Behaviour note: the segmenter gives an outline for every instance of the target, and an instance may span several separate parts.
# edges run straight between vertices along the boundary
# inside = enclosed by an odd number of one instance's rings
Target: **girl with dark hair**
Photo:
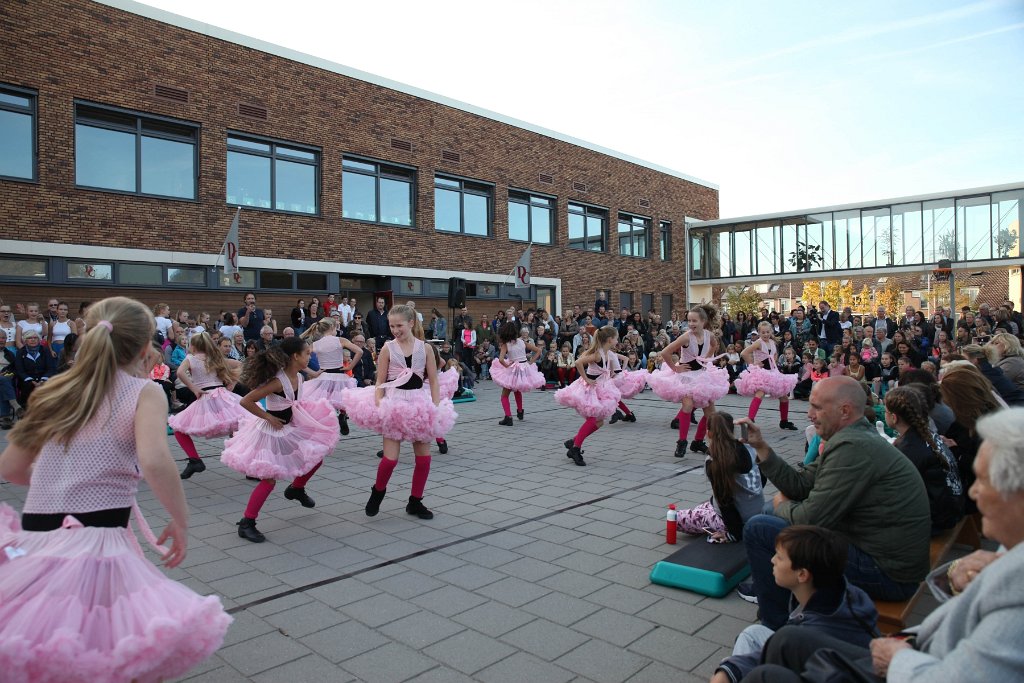
[[[730,383],[727,369],[713,366],[716,359],[717,341],[712,331],[718,326],[718,309],[709,304],[701,304],[691,309],[688,314],[688,330],[673,341],[662,351],[662,359],[670,359],[673,354],[679,353],[679,363],[664,362],[660,369],[650,374],[647,380],[655,394],[664,400],[682,404],[677,416],[679,435],[674,455],[678,458],[685,456],[692,413],[696,407],[702,408],[704,416],[698,425],[695,442],[691,448],[694,452],[705,452],[706,446],[703,441],[707,427],[706,417],[714,411],[714,402],[728,394]]]
[[[210,438],[225,437],[234,432],[245,413],[239,404],[239,396],[229,390],[235,384],[240,363],[225,357],[206,332],[202,332],[190,338],[189,353],[178,367],[176,378],[197,398],[181,412],[169,416],[168,424],[174,431],[175,439],[189,458],[180,476],[186,480],[196,473],[205,471],[206,467],[199,455],[192,437]]]
[[[337,443],[340,433],[333,427],[334,410],[326,400],[309,400],[302,397],[303,371],[307,369],[311,351],[305,341],[298,337],[290,337],[247,360],[240,381],[254,389],[241,399],[240,406],[251,414],[242,419],[235,434],[226,441],[221,459],[224,464],[248,476],[260,479],[250,497],[243,517],[238,524],[240,537],[255,543],[263,542],[266,538],[256,527],[256,520],[262,506],[275,486],[277,479],[294,479],[284,492],[284,498],[298,501],[303,507],[312,508],[316,502],[306,493],[305,486]],[[257,402],[266,398],[266,410]]]
[[[765,481],[756,464],[756,451],[735,438],[733,418],[730,414],[718,412],[708,418],[708,438],[709,452],[705,458],[705,472],[713,490],[711,499],[693,508],[677,511],[678,530],[691,535],[709,534],[715,542],[730,542],[741,540],[744,524],[749,518],[762,512],[764,507],[763,488]]]
[[[581,448],[585,439],[600,428],[604,421],[612,417],[620,403],[621,393],[612,380],[614,347],[619,337],[615,328],[609,325],[598,329],[590,346],[575,363],[580,377],[567,387],[556,392],[554,398],[558,404],[575,409],[585,421],[574,438],[566,441],[567,455],[578,466],[585,466]]]
[[[636,422],[636,415],[625,405],[624,400],[633,398],[644,390],[646,386],[648,374],[646,370],[638,369],[633,370],[623,369],[622,364],[629,362],[629,357],[612,351],[610,358],[612,365],[612,381],[619,390],[621,395],[618,404],[618,409],[610,419],[610,425],[620,420],[631,422]],[[631,352],[636,360],[636,351]]]
[[[502,387],[501,402],[505,417],[498,423],[503,426],[512,426],[511,409],[509,399],[509,394],[514,394],[517,407],[517,419],[524,420],[524,413],[522,393],[543,387],[546,381],[536,364],[540,351],[531,341],[522,339],[519,326],[514,322],[507,322],[499,329],[498,336],[500,345],[498,354],[492,362],[490,369],[492,381]],[[527,350],[531,354],[528,359]]]
[[[899,434],[894,444],[917,468],[924,482],[930,504],[933,536],[956,525],[963,516],[964,506],[964,491],[955,458],[940,437],[932,431],[929,425],[928,403],[923,385],[898,386],[888,392],[885,399],[885,423]]]

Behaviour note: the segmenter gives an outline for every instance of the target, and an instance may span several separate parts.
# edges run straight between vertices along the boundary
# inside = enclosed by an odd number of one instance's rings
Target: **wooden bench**
[[[975,549],[980,548],[979,528],[973,515],[965,518],[953,528],[931,539],[929,558],[932,571],[941,564],[943,559],[955,544],[967,545]],[[903,602],[875,601],[875,605],[879,615],[877,628],[886,635],[902,631],[906,626],[906,621],[915,604],[924,591],[929,590],[923,581],[918,590],[912,598]]]

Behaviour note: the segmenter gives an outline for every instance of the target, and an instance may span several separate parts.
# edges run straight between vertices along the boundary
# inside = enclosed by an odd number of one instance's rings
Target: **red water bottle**
[[[666,519],[666,543],[674,546],[677,542],[677,523],[676,506],[673,504],[669,504]]]

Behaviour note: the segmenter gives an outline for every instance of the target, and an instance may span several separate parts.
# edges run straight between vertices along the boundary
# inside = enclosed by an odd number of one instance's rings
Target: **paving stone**
[[[293,638],[299,638],[347,621],[348,617],[322,603],[313,602],[299,606],[283,611],[268,615],[265,620],[282,631],[284,635]]]
[[[523,610],[562,625],[570,625],[583,618],[601,609],[599,605],[574,597],[557,593],[551,593],[539,599],[523,606]]]
[[[515,649],[497,640],[471,630],[467,630],[427,648],[423,652],[433,658],[466,674],[472,674],[513,654]]]
[[[372,627],[378,627],[416,612],[418,608],[407,601],[388,594],[383,593],[378,595],[353,603],[344,606],[340,608],[344,613]]]
[[[638,639],[656,627],[655,623],[605,608],[574,623],[573,628],[587,634],[607,641],[615,645],[623,647]]]
[[[379,647],[388,643],[388,639],[379,633],[355,621],[350,621],[319,631],[311,635],[301,638],[301,642],[313,651],[335,663],[347,660],[362,653]]]
[[[264,672],[252,678],[255,683],[322,683],[329,681],[333,683],[347,683],[356,679],[351,676],[345,675],[344,671],[328,660],[316,654],[312,654]]]
[[[356,578],[349,578],[337,582],[310,589],[307,594],[311,597],[332,607],[338,607],[352,603],[380,593],[379,589],[373,587]]]
[[[389,643],[384,646],[344,661],[343,666],[346,670],[356,675],[359,680],[383,683],[398,683],[436,667],[436,662],[405,646],[395,643]]]
[[[546,588],[514,577],[510,577],[491,584],[476,591],[476,593],[499,601],[514,607],[520,606],[551,592]]]
[[[576,597],[584,597],[608,585],[608,581],[591,576],[581,572],[570,570],[566,570],[542,580],[538,583],[559,592]]]
[[[475,674],[475,679],[487,683],[521,683],[525,681],[549,683],[564,683],[573,679],[575,674],[539,659],[524,652],[517,652],[511,656]]]
[[[442,616],[450,617],[488,601],[477,594],[452,586],[446,586],[437,590],[412,599],[413,603]]]
[[[402,599],[406,599],[432,591],[443,586],[448,582],[417,572],[407,570],[373,583],[374,586],[384,592]]]
[[[380,632],[398,642],[418,650],[442,640],[464,630],[465,626],[423,610],[407,616],[380,627]]]
[[[719,648],[715,644],[665,627],[659,627],[629,645],[629,650],[683,670],[690,670],[698,665]]]
[[[533,620],[534,616],[521,610],[508,607],[492,600],[454,616],[452,620],[495,638]]]
[[[639,617],[687,634],[692,634],[709,623],[717,617],[717,613],[695,606],[669,599],[662,599],[636,614]]]
[[[661,598],[623,585],[612,584],[587,596],[586,600],[629,614],[634,614],[656,602]]]
[[[732,647],[739,632],[749,624],[743,621],[727,615],[720,615],[714,620],[696,632],[696,635],[703,639],[713,642],[725,647]]]
[[[310,650],[298,641],[282,636],[276,632],[272,632],[220,650],[217,655],[236,670],[248,677],[310,654]]]
[[[505,578],[506,574],[487,568],[471,564],[466,564],[438,575],[438,579],[468,590],[474,590]]]
[[[553,565],[546,561],[535,559],[531,557],[523,557],[505,565],[500,568],[502,572],[521,579],[532,582],[536,582],[544,578],[563,571],[561,567]]]
[[[500,639],[520,649],[546,660],[554,660],[589,640],[587,636],[546,619],[537,619],[503,635]]]
[[[599,683],[621,683],[636,673],[651,661],[648,659],[596,641],[589,641],[555,661],[554,664],[573,672],[580,674],[586,678]]]

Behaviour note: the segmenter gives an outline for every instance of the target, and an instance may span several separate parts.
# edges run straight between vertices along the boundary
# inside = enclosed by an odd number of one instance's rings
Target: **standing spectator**
[[[291,325],[300,335],[309,326],[308,315],[304,299],[299,299],[296,306],[292,309],[290,315],[291,321]]]
[[[368,315],[367,322],[369,329],[369,335],[375,338],[376,349],[382,349],[384,342],[393,338],[389,326],[387,313],[385,309],[385,299],[382,297],[378,297],[375,303],[375,307]]]
[[[238,324],[242,329],[246,341],[255,341],[259,339],[261,331],[264,325],[264,315],[262,310],[257,309],[256,300],[256,296],[254,292],[250,292],[245,295],[243,300],[244,306],[237,312]],[[187,344],[187,340],[182,340],[183,347]]]
[[[459,339],[461,343],[461,363],[472,372],[474,357],[477,345],[477,333],[472,327],[472,321],[467,315],[462,319],[463,327],[459,332]]]
[[[224,323],[219,330],[224,337],[231,340],[234,345],[236,334],[242,335],[242,344],[238,350],[240,354],[244,352],[244,333],[242,328],[237,323],[237,319],[230,311],[223,314]]]
[[[437,309],[432,307],[432,317],[430,325],[431,339],[447,339],[447,318]]]
[[[26,306],[26,319],[17,322],[16,343],[19,350],[25,345],[25,334],[30,331],[34,331],[40,340],[46,337],[48,327],[46,322],[40,313],[39,305],[36,303],[31,303]]]
[[[307,310],[307,329],[317,324],[325,315],[321,306],[320,300],[317,296],[313,296],[310,301],[310,304]]]
[[[17,335],[17,326],[14,320],[14,315],[11,305],[7,304],[0,304],[0,330],[5,333],[6,340],[5,347],[13,353],[17,351],[16,339]]]
[[[341,315],[342,330],[347,329],[353,318],[355,311],[355,299],[352,297],[352,304],[349,303],[349,299],[346,297],[342,297],[339,304],[338,309]]]
[[[819,338],[821,347],[825,349],[827,355],[831,355],[833,347],[841,342],[842,338],[842,330],[838,313],[831,309],[829,302],[823,300],[819,303],[820,319],[820,325],[816,336]]]
[[[170,308],[168,304],[164,303],[159,303],[154,308],[154,314],[157,332],[164,343],[168,342],[171,338],[173,322],[169,317],[170,313]]]
[[[68,305],[64,302],[59,302],[56,311],[56,316],[49,325],[49,335],[48,344],[51,354],[54,358],[58,358],[63,349],[66,337],[74,332],[73,328],[74,322],[69,319],[68,314]]]
[[[606,292],[602,290],[598,292],[593,309],[594,313],[597,314],[602,308],[608,311],[611,307],[606,295]]]
[[[327,295],[327,299],[323,306],[323,315],[327,317],[331,316],[335,310],[338,310],[339,306],[335,299],[335,294],[332,293]]]
[[[272,310],[268,308],[263,310],[264,316],[264,325],[270,327],[273,331],[275,338],[279,333],[278,328],[277,321],[272,315]]]
[[[14,416],[21,412],[22,406],[17,400],[15,388],[17,377],[15,371],[15,355],[6,345],[6,333],[0,328],[0,429],[9,429],[13,426]]]

